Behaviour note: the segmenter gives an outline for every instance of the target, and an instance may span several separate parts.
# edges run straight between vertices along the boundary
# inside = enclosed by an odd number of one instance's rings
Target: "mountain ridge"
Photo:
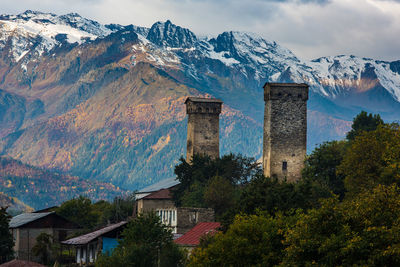
[[[221,98],[224,102],[221,118],[220,145],[222,154],[232,152],[260,158],[262,151],[262,134],[264,106],[262,85],[266,82],[305,82],[310,84],[308,151],[323,141],[343,138],[351,125],[350,120],[362,109],[372,112],[381,112],[384,119],[393,120],[400,117],[400,61],[389,62],[351,56],[324,57],[310,61],[302,61],[289,50],[254,33],[229,31],[212,38],[197,38],[194,33],[169,21],[156,23],[150,28],[131,25],[125,26],[113,24],[99,26],[98,33],[70,22],[61,32],[45,32],[46,36],[40,37],[41,31],[37,31],[37,36],[21,34],[21,30],[10,33],[7,20],[18,18],[2,15],[0,21],[0,153],[33,165],[65,172],[76,176],[107,182],[133,190],[172,176],[174,166],[185,152],[186,126],[184,99],[191,95]],[[30,18],[15,28],[21,29],[28,22],[47,29],[51,23]],[[98,27],[76,14],[71,14],[70,20],[85,21],[89,27]],[[38,18],[49,17],[59,22],[61,16],[40,13]],[[82,36],[78,41],[72,37]],[[54,44],[47,47],[46,41]]]

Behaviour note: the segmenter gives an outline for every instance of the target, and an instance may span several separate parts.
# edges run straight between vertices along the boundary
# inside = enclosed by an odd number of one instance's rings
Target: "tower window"
[[[282,163],[282,171],[287,171],[287,163],[288,162],[284,161]]]

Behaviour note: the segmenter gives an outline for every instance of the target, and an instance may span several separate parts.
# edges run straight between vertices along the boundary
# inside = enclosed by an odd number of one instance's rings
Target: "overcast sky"
[[[310,59],[331,55],[348,54],[385,60],[400,60],[400,0],[0,0],[0,13],[17,14],[29,9],[60,14],[75,12],[83,16],[106,24],[110,23],[131,24],[150,27],[154,22],[170,19],[173,23],[190,29],[197,35],[216,35],[224,31],[232,30],[249,31],[257,33],[269,40],[274,40],[293,51],[297,56],[303,59]]]

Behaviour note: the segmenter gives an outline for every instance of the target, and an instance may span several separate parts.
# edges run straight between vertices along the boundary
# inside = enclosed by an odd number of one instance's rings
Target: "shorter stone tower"
[[[265,110],[264,117],[263,158],[263,163],[264,175],[268,177],[277,176],[279,180],[286,180],[290,182],[294,182],[300,178],[306,154],[307,122],[307,113],[308,85],[304,84],[286,83],[266,83],[264,87]]]
[[[219,115],[221,112],[222,101],[218,99],[214,99],[193,97],[188,97],[185,102],[186,106],[186,111],[188,115],[187,138],[187,154],[186,161],[189,162],[195,154],[199,154],[208,155],[213,158],[219,157]]]

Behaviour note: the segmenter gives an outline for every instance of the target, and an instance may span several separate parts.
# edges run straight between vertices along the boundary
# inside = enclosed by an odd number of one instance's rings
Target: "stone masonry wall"
[[[304,166],[304,161],[306,154],[307,120],[307,112],[308,86],[304,84],[271,84],[267,83],[264,88],[265,107],[264,122],[264,135],[263,156],[264,176],[276,176],[281,180],[286,179],[290,182],[298,180],[301,176],[301,171]]]
[[[187,98],[186,105],[188,117],[187,138],[187,155],[186,160],[189,162],[195,154],[199,154],[208,155],[213,158],[219,157],[219,115],[221,111],[221,107],[222,101],[216,100],[218,102],[212,102],[212,100],[206,99],[202,103],[200,98],[195,101],[191,101],[191,98]]]
[[[202,222],[215,222],[215,218],[214,209],[204,208],[179,207],[181,208],[177,208],[177,233],[182,234],[186,233],[188,231],[194,227],[197,223]]]

